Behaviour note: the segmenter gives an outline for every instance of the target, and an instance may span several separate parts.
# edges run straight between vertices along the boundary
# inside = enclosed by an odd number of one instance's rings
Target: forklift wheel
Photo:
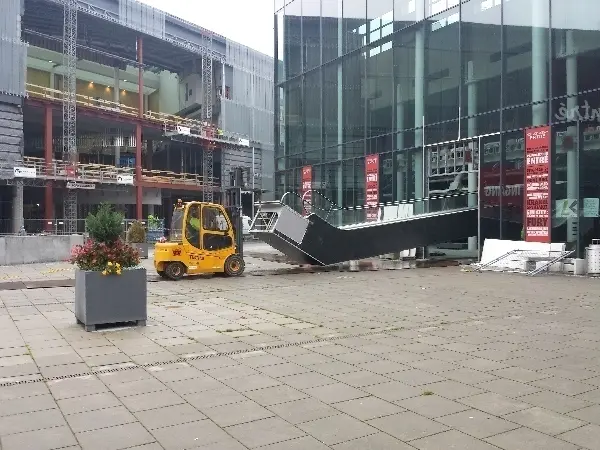
[[[224,266],[224,271],[227,276],[232,277],[238,276],[242,275],[245,269],[245,265],[244,261],[241,256],[237,255],[230,255],[226,260]]]
[[[167,265],[165,269],[165,273],[166,277],[170,279],[175,281],[179,280],[184,276],[185,272],[185,267],[182,263],[178,262],[172,262]]]
[[[165,271],[157,271],[158,275],[162,278],[164,279],[168,279],[167,274],[166,276]]]

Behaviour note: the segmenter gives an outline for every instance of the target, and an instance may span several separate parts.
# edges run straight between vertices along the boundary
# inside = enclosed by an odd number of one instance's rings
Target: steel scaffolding
[[[204,100],[203,110],[205,119],[212,125],[213,120],[212,114],[213,98],[213,45],[212,34],[203,35],[202,76]],[[205,145],[203,153],[203,176],[205,180],[213,180],[213,175],[214,153],[212,144]],[[213,189],[203,190],[203,201],[213,203]]]
[[[65,70],[63,81],[63,158],[74,167],[78,161],[76,141],[76,85],[77,41],[77,0],[64,0],[63,51],[63,63]],[[77,190],[68,188],[64,201],[64,214],[67,232],[77,233]]]

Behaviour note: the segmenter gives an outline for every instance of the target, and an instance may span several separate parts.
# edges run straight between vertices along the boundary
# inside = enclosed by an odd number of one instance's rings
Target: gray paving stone
[[[403,441],[409,441],[445,431],[449,428],[444,425],[409,411],[372,420],[366,422],[380,430]]]
[[[51,393],[44,382],[35,382],[31,383],[8,386],[0,386],[0,402],[3,402],[16,399],[30,397],[47,394]]]
[[[152,443],[156,440],[138,422],[113,427],[100,429],[81,433],[76,433],[76,437],[83,449],[88,450],[112,450],[123,449]]]
[[[136,412],[135,415],[142,425],[149,430],[200,421],[206,418],[206,416],[190,405],[186,403],[182,404]]]
[[[420,396],[411,398],[396,402],[395,403],[408,410],[429,418],[434,418],[470,409],[463,404],[435,395],[422,395]]]
[[[333,450],[409,450],[413,450],[413,447],[401,441],[386,434],[378,432],[378,433],[373,434],[332,446]]]
[[[550,435],[556,435],[580,427],[586,423],[579,420],[538,407],[534,407],[529,409],[523,410],[503,416],[506,419],[543,433]]]
[[[593,404],[579,398],[572,397],[548,391],[541,391],[537,393],[523,396],[518,399],[519,400],[530,404],[561,413],[566,413],[590,406]]]
[[[298,425],[304,431],[325,444],[330,446],[376,433],[377,430],[363,422],[344,414],[333,416],[302,423]]]
[[[154,378],[150,377],[147,378],[130,382],[125,382],[121,384],[113,384],[109,385],[111,391],[118,397],[124,397],[131,396],[153,392],[158,392],[166,389],[166,385]]]
[[[257,389],[261,389],[276,386],[281,385],[281,382],[274,378],[265,375],[259,374],[257,375],[253,375],[241,378],[235,378],[221,381],[226,385],[239,392],[245,392]]]
[[[175,381],[168,381],[164,383],[163,388],[167,387],[180,395],[185,395],[197,393],[210,390],[214,390],[225,387],[225,386],[222,382],[203,374],[196,378],[192,378]]]
[[[451,380],[448,380],[430,384],[426,386],[426,390],[449,399],[455,400],[483,393],[486,391],[476,387]]]
[[[86,396],[69,398],[57,401],[58,405],[63,413],[66,415],[92,411],[100,409],[116,407],[121,405],[121,402],[111,393],[107,392],[107,393],[94,394]]]
[[[405,365],[394,361],[382,360],[378,360],[365,363],[357,364],[360,368],[377,374],[384,375],[395,372],[399,372],[410,368]]]
[[[53,396],[56,400],[75,397],[79,397],[92,394],[108,392],[107,388],[95,375],[88,375],[80,377],[63,379],[49,381],[47,384]]]
[[[411,441],[411,445],[420,450],[445,450],[449,449],[472,450],[497,450],[497,447],[490,445],[490,444],[455,430],[450,430],[431,436]]]
[[[484,440],[490,443],[505,450],[538,450],[542,449],[563,450],[576,450],[579,448],[572,444],[545,434],[523,427],[513,430],[490,437]]]
[[[313,372],[309,372],[296,375],[287,376],[278,378],[279,381],[283,383],[291,386],[297,389],[306,389],[331,384],[335,384],[336,380],[327,376]]]
[[[308,450],[306,449],[315,450],[329,450],[330,448],[312,437],[308,436],[302,437],[260,447],[261,450]]]
[[[205,373],[209,376],[217,380],[225,380],[233,378],[237,378],[246,377],[252,375],[256,375],[260,373],[258,371],[250,367],[241,364],[233,366],[230,366],[206,370]]]
[[[269,406],[281,403],[302,399],[308,396],[306,393],[285,385],[281,385],[272,387],[245,392],[245,396],[264,406]]]
[[[185,396],[185,400],[197,409],[201,410],[207,408],[235,403],[247,400],[247,397],[228,387],[224,387],[219,389],[206,391]]]
[[[203,421],[193,422],[155,429],[151,431],[157,442],[166,450],[173,450],[203,448],[202,446],[208,446],[214,443],[216,448],[220,448],[216,444],[222,442],[226,443],[232,439],[226,432],[209,420],[201,420]]]
[[[498,379],[499,378],[488,373],[464,367],[455,370],[444,372],[443,376],[446,378],[467,384],[471,384],[476,385],[476,384],[490,381]]]
[[[359,371],[353,372],[332,376],[336,380],[348,385],[358,388],[360,388],[391,381],[387,377],[369,372],[365,370],[361,370]]]
[[[253,401],[249,400],[233,404],[204,409],[203,412],[214,422],[221,427],[226,427],[234,425],[241,424],[275,416],[272,412]]]
[[[163,391],[153,392],[124,397],[120,399],[123,403],[131,412],[135,412],[181,404],[186,402],[178,395],[170,390],[165,390]]]
[[[267,445],[281,442],[304,436],[304,434],[301,430],[277,417],[275,417],[232,426],[227,428],[227,432],[243,444],[250,448],[254,448]]]
[[[0,401],[0,416],[5,416],[30,412],[40,411],[57,408],[57,404],[50,394],[37,395],[37,396],[7,400]]]
[[[590,424],[585,426],[569,431],[558,436],[559,438],[590,450],[600,450],[600,426]]]
[[[491,373],[500,377],[523,383],[534,381],[550,377],[548,375],[519,367],[507,367],[500,369],[491,371]]]
[[[39,411],[0,417],[0,436],[4,436],[10,434],[19,433],[55,427],[64,426],[66,423],[61,413],[58,409],[50,409],[52,410]]]
[[[123,406],[115,407],[80,413],[66,416],[66,419],[73,432],[77,433],[79,432],[90,431],[102,428],[106,428],[136,422],[136,418]]]
[[[598,425],[600,425],[600,405],[593,405],[588,407],[587,407],[574,411],[570,412],[568,415],[575,418]]]
[[[507,397],[494,393],[485,393],[460,399],[460,402],[466,405],[494,415],[501,416],[531,407],[532,406],[521,401],[511,399]]]
[[[332,416],[339,414],[339,411],[314,398],[305,398],[307,399],[298,400],[269,406],[268,409],[272,411],[283,419],[293,424],[297,424]]]
[[[349,400],[368,396],[369,394],[363,391],[341,383],[337,383],[328,385],[305,389],[303,390],[309,395],[329,404]]]
[[[437,418],[436,420],[452,428],[463,432],[477,438],[484,438],[509,431],[521,427],[514,423],[478,410],[471,409]]]
[[[515,398],[541,391],[542,389],[531,385],[506,379],[497,379],[492,381],[480,383],[475,386],[510,398]]]
[[[594,386],[579,382],[557,377],[551,377],[535,381],[530,383],[531,385],[569,396],[573,396],[597,389]]]
[[[58,449],[71,450],[79,449],[77,442],[70,429],[66,426],[60,426],[51,428],[20,433],[0,437],[0,442],[2,450],[53,450]]]
[[[333,404],[333,407],[341,411],[362,421],[368,420],[405,411],[405,409],[398,406],[375,397],[365,397]]]
[[[422,394],[423,389],[411,386],[395,381],[390,381],[390,382],[373,385],[362,388],[362,389],[370,394],[391,402],[397,401],[417,396]]]

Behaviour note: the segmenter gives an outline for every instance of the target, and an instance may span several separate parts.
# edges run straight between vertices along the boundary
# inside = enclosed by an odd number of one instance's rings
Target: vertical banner
[[[311,188],[312,190],[312,166],[304,166],[302,169],[301,187],[302,207],[302,214],[307,215],[311,213],[312,195]]]
[[[525,213],[524,236],[526,241],[548,243],[550,242],[550,221],[551,217],[550,200],[550,146],[551,132],[549,126],[529,128],[525,132],[525,154],[526,158],[525,169]]]
[[[379,189],[379,154],[367,155],[365,159],[366,195],[366,205],[367,209],[366,216],[366,221],[376,221],[378,217]]]

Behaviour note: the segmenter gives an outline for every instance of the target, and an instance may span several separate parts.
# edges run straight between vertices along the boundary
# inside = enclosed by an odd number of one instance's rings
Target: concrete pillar
[[[547,0],[532,0],[532,19],[533,17],[532,32],[532,102],[545,101],[548,97],[548,68],[547,64],[548,60],[548,32],[547,15],[542,12],[547,10]],[[548,107],[544,102],[536,105],[532,105],[532,126],[544,125],[548,123]]]
[[[578,97],[575,95],[578,91],[577,80],[578,76],[577,61],[577,50],[573,30],[566,30],[566,78],[567,96],[567,107],[568,111],[576,111],[578,104]],[[567,181],[567,199],[571,200],[575,200],[579,198],[578,161],[578,154],[579,136],[577,136],[577,126],[572,126],[567,128],[567,135],[574,137],[574,144],[571,149],[566,149]],[[579,216],[567,219],[567,242],[577,242],[579,230]]]
[[[53,158],[54,154],[53,149],[53,122],[52,107],[46,104],[44,112],[44,154],[46,175],[52,175]],[[44,231],[50,231],[53,229],[52,221],[54,220],[53,181],[48,180],[45,185],[44,204]]]
[[[468,137],[473,137],[477,135],[477,117],[473,117],[477,112],[477,87],[474,72],[474,61],[467,61],[467,105],[468,109],[467,113],[469,117],[467,125]],[[477,194],[478,186],[478,174],[475,170],[473,162],[468,164],[468,207],[476,207],[478,204]],[[468,251],[477,251],[477,236],[468,237]]]
[[[22,182],[18,182],[18,184],[14,186],[13,195],[12,223],[13,234],[20,234],[24,226],[23,207],[23,186]]]
[[[424,106],[426,81],[425,80],[425,29],[422,27],[415,31],[415,113],[414,117],[415,125],[415,147],[421,146],[423,141],[423,119],[425,112]],[[414,159],[415,185],[414,190],[416,199],[421,199],[425,196],[424,187],[425,174],[424,173],[423,160],[424,150],[422,147],[421,150],[416,152]],[[421,213],[425,211],[425,206],[423,201],[415,202],[415,214]]]

